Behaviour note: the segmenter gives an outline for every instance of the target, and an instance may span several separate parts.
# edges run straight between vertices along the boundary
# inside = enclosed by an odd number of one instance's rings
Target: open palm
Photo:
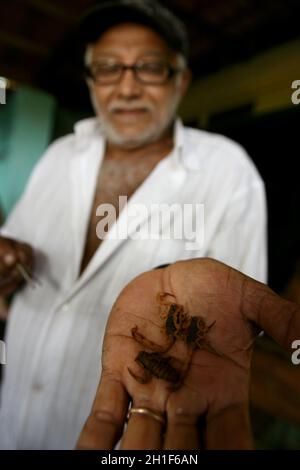
[[[250,370],[253,341],[259,330],[258,325],[288,348],[300,332],[299,310],[293,304],[282,300],[266,286],[251,279],[221,263],[207,259],[178,262],[164,269],[152,271],[141,275],[128,284],[117,299],[110,315],[105,334],[102,359],[102,375],[91,415],[86,423],[78,444],[79,448],[112,449],[123,432],[121,447],[127,449],[195,449],[202,447],[210,449],[225,448],[252,448],[248,411]],[[171,364],[183,377],[176,388],[169,381],[153,377],[148,383],[140,383],[129,372],[128,367],[134,375],[142,378],[144,371],[135,360],[139,352],[146,348],[131,335],[133,327],[148,340],[164,349],[168,342],[166,331],[166,322],[162,317],[162,306],[156,301],[159,292],[173,294],[171,301],[183,306],[185,312],[190,316],[201,317],[208,327],[207,333],[195,349],[181,338],[176,339],[172,347],[162,357],[172,357]],[[161,422],[147,415],[132,414],[124,430],[128,406],[131,401],[134,408],[146,408],[166,416],[167,424],[164,430]],[[281,324],[277,320],[281,312]],[[152,351],[148,343],[147,351]]]

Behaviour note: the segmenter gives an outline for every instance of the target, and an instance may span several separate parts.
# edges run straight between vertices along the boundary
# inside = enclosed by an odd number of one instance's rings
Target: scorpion
[[[144,351],[140,351],[137,356],[135,360],[144,370],[143,372],[143,376],[139,376],[134,373],[129,367],[128,370],[131,376],[140,383],[144,384],[149,382],[153,376],[160,379],[170,382],[175,385],[179,384],[181,380],[181,374],[169,363],[174,359],[171,357],[164,357],[156,351],[151,353]]]
[[[172,383],[175,388],[178,388],[182,381],[191,361],[192,352],[181,374],[170,364],[173,358],[169,356],[164,356],[169,350],[177,339],[182,340],[193,350],[204,346],[214,352],[216,352],[205,339],[207,333],[215,322],[208,326],[202,317],[190,316],[184,311],[184,307],[178,304],[165,301],[166,296],[175,297],[171,294],[167,293],[157,293],[157,302],[165,308],[165,312],[161,315],[165,322],[165,332],[168,338],[167,343],[165,347],[158,345],[141,334],[136,325],[131,331],[133,338],[146,348],[155,352],[140,351],[134,360],[144,369],[143,376],[138,376],[128,367],[128,371],[133,378],[140,383],[144,384],[149,382],[153,376],[159,379],[162,379]]]
[[[165,311],[161,315],[162,319],[165,321],[164,330],[167,337],[167,342],[165,346],[161,346],[144,337],[138,330],[137,326],[132,328],[131,332],[134,339],[148,349],[163,354],[167,353],[177,339],[185,342],[193,350],[199,348],[204,348],[212,352],[217,353],[206,339],[206,335],[215,323],[215,321],[209,325],[207,325],[203,317],[197,316],[191,316],[185,311],[183,306],[174,302],[169,302],[164,299],[168,296],[175,298],[174,294],[166,293],[157,293],[157,300],[158,304],[163,306]]]
[[[202,316],[191,316],[185,311],[183,306],[174,302],[166,301],[166,297],[172,297],[176,300],[175,295],[165,292],[159,292],[156,298],[157,302],[164,310],[161,316],[164,321],[164,331],[167,337],[167,341],[165,346],[158,345],[141,334],[136,325],[131,331],[132,337],[145,348],[155,352],[149,353],[145,351],[141,351],[135,359],[140,366],[144,368],[144,377],[138,377],[128,368],[129,372],[135,379],[141,383],[147,383],[152,375],[160,379],[163,379],[179,386],[188,370],[192,359],[193,352],[197,349],[204,349],[220,357],[225,358],[233,362],[237,366],[242,367],[238,362],[215,349],[206,338],[208,331],[215,325],[216,321],[214,321],[208,326]],[[170,349],[177,339],[185,342],[189,349],[189,355],[180,374],[170,363],[173,357],[163,357]]]

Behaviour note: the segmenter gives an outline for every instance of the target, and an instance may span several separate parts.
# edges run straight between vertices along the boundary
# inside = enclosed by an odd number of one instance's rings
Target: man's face
[[[134,75],[132,70],[125,70],[119,81],[113,84],[99,84],[90,79],[88,81],[93,104],[101,120],[106,137],[109,142],[128,148],[135,148],[158,140],[170,126],[174,118],[179,103],[188,85],[190,74],[186,71],[172,77],[164,83],[158,85],[141,83]],[[120,63],[126,65],[133,65],[138,62],[157,63],[165,62],[178,69],[178,58],[174,52],[169,49],[163,39],[151,29],[137,24],[125,23],[111,28],[104,33],[94,45],[90,47],[89,53],[90,57],[89,62],[90,66],[99,64]]]

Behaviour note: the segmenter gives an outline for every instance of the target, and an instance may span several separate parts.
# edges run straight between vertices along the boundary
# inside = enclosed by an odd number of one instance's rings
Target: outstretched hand
[[[207,258],[176,263],[166,268],[145,273],[133,280],[121,293],[114,305],[108,321],[104,339],[102,359],[102,374],[92,410],[79,439],[78,449],[113,449],[122,435],[121,449],[251,449],[253,445],[248,415],[250,367],[254,339],[260,330],[264,330],[285,348],[290,348],[293,341],[300,337],[300,309],[294,304],[282,299],[266,286],[219,262]],[[181,306],[189,318],[197,316],[206,327],[196,346],[184,335],[176,337],[174,343],[168,351],[155,357],[167,366],[156,366],[152,369],[152,380],[142,384],[146,370],[135,360],[140,352],[164,351],[170,343],[170,332],[164,315],[169,309],[157,301],[158,293],[167,293],[173,295],[165,298]],[[126,427],[126,419],[130,403],[133,408],[151,410],[145,414],[132,413]],[[168,367],[181,377],[175,385],[169,374],[161,374],[161,370]],[[134,338],[132,330],[137,332]]]

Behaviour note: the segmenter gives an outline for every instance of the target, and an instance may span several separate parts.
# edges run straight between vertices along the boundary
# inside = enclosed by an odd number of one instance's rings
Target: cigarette
[[[16,267],[26,282],[27,282],[34,288],[35,288],[37,284],[41,286],[41,282],[36,278],[19,262],[16,265]]]

